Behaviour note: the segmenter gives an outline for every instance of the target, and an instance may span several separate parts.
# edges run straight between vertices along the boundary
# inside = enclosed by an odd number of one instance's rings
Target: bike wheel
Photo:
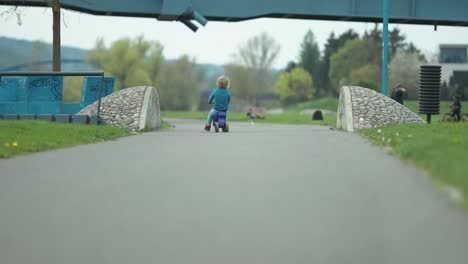
[[[463,114],[462,113],[460,122],[468,122],[468,115],[467,114]]]
[[[215,122],[214,124],[215,132],[219,132],[219,123]]]
[[[229,133],[229,126],[226,122],[224,129],[223,127],[223,132],[227,133],[228,131]]]
[[[451,122],[452,120],[451,115],[449,113],[445,113],[447,114],[444,114],[441,120],[441,121],[446,122]]]

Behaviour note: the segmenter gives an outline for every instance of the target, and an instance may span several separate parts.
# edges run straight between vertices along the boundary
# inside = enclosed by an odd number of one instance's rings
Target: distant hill
[[[52,56],[52,44],[48,43],[42,43],[45,45],[43,55],[39,58],[30,59],[35,57],[33,47],[35,42],[33,41],[24,40],[4,37],[0,37],[0,71],[4,70],[8,68],[24,64],[30,64],[35,60],[39,60],[44,61],[51,60]],[[62,59],[74,59],[85,60],[87,50],[85,49],[70,47],[66,46],[62,46]],[[206,76],[211,79],[215,78],[223,73],[224,69],[222,66],[214,64],[198,64],[197,66],[206,71]],[[75,64],[62,64],[62,71],[81,71],[94,70],[88,65],[81,63]],[[41,70],[51,70],[51,65],[42,66]],[[20,70],[29,70],[24,68]],[[168,62],[173,61],[169,59]]]
[[[52,56],[52,44],[48,43],[42,43],[44,49],[42,54],[39,58],[34,53],[34,42],[30,41],[4,37],[0,37],[0,70],[11,67],[23,64],[29,64],[36,60],[51,60]],[[78,48],[63,46],[61,51],[62,59],[74,59],[85,60],[87,50]],[[92,70],[89,66],[83,63],[76,63],[72,64],[63,64],[62,67],[64,71],[84,70]],[[44,70],[51,70],[51,64],[40,68]],[[33,61],[32,57],[35,57]]]
[[[37,58],[37,51],[35,55],[34,46],[38,44],[33,41],[31,41],[5,37],[0,37],[0,71],[16,66],[24,64],[30,64],[35,61],[50,61],[52,58],[52,43],[42,43],[44,49],[40,58]],[[216,78],[224,73],[224,68],[222,65],[212,64],[198,64],[197,67],[205,72],[206,79],[209,83],[206,84],[208,88],[206,89],[211,89],[211,85],[213,85]],[[66,46],[62,46],[62,60],[67,59],[76,59],[84,61],[88,50],[84,49]],[[84,63],[78,63],[68,64],[62,63],[62,71],[84,71],[97,70]],[[40,70],[51,70],[52,65],[41,66]],[[21,70],[38,70],[36,69],[22,68]],[[279,70],[273,70],[273,74],[278,74]],[[167,62],[170,63],[175,60],[167,59]]]

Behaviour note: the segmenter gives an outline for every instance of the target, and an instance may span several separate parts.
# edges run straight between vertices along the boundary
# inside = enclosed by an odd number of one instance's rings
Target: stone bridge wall
[[[415,123],[420,124],[424,124],[424,121],[416,114],[401,104],[390,98],[374,91],[366,88],[350,86],[346,86],[341,88],[337,118],[337,128],[352,132],[359,130],[380,127],[390,124],[411,124]]]
[[[161,124],[159,101],[158,95],[155,87],[145,86],[124,89],[102,98],[100,115],[104,124],[125,128],[133,132],[139,131],[145,129],[152,129],[159,128]],[[94,103],[80,111],[77,115],[96,115],[98,102],[94,102]]]

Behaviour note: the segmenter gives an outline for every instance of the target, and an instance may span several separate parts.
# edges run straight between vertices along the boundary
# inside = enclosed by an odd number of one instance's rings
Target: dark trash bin
[[[312,120],[323,120],[323,114],[321,110],[316,110],[313,114],[312,116]]]

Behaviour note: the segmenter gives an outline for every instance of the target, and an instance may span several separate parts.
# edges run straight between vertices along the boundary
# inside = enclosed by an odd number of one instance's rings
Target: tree
[[[324,52],[319,73],[322,85],[325,93],[329,95],[337,95],[337,88],[333,89],[333,85],[330,80],[329,77],[330,64],[331,56],[336,53],[339,49],[343,47],[347,41],[355,39],[359,37],[357,33],[350,29],[339,36],[335,38],[335,34],[332,32],[327,40],[327,42],[325,45]]]
[[[299,65],[297,63],[293,61],[289,61],[284,71],[286,72],[290,72]]]
[[[351,71],[349,78],[350,83],[353,85],[371,89],[380,92],[380,70],[379,65],[372,64],[368,64],[366,65],[361,67],[357,69]]]
[[[301,44],[300,52],[299,57],[299,63],[303,69],[304,69],[312,76],[314,76],[314,86],[317,87],[316,93],[319,93],[322,85],[320,81],[320,73],[319,75],[320,69],[320,53],[319,48],[314,35],[312,31],[308,30],[305,35]]]
[[[262,33],[259,35],[255,36],[242,45],[234,56],[237,62],[233,64],[241,65],[248,69],[252,75],[255,85],[250,88],[254,91],[249,92],[251,105],[256,105],[256,97],[259,93],[267,91],[271,86],[272,79],[271,76],[271,69],[280,51],[280,47],[273,38],[266,33]]]
[[[375,44],[372,40],[366,39],[354,39],[347,42],[344,47],[339,50],[336,54],[332,55],[329,76],[332,84],[335,88],[335,92],[338,93],[339,89],[342,85],[350,85],[352,81],[350,78],[352,71],[370,64],[378,68],[380,65],[375,63],[375,59],[372,50],[376,49]]]
[[[377,43],[382,43],[382,32],[378,27],[378,23],[375,23],[373,29],[369,31],[366,30],[366,31],[363,36],[363,39],[366,39],[371,40]]]
[[[390,53],[393,57],[394,56],[398,53],[396,52],[404,51],[405,49],[408,45],[406,42],[406,38],[401,32],[399,28],[394,28],[393,30],[389,32],[389,43]]]
[[[373,59],[368,62],[370,63],[378,65],[379,65],[379,70],[381,70],[382,60],[383,41],[382,36],[382,32],[378,27],[378,23],[375,23],[374,28],[368,32],[366,31],[363,37],[363,39],[368,41],[371,45],[371,49],[368,50],[368,51]]]
[[[254,75],[250,69],[245,66],[237,64],[229,64],[224,66],[225,71],[226,75],[230,78],[231,82],[230,84],[230,88],[232,95],[236,97],[250,102],[251,104],[251,99],[255,97],[257,92],[255,88],[257,84],[255,83],[257,82]]]
[[[292,103],[304,101],[314,98],[315,89],[314,89],[312,76],[302,67],[297,67],[290,72],[286,72],[281,74],[275,86],[280,97],[280,100],[286,103]]]
[[[31,64],[33,65],[31,68],[32,71],[39,71],[44,70],[44,67],[38,64],[42,61],[42,60],[45,54],[47,47],[45,43],[41,41],[34,41],[32,42],[31,59]]]
[[[80,102],[82,94],[83,81],[83,77],[65,77],[63,82],[63,102]]]
[[[404,52],[409,53],[413,53],[418,54],[419,60],[423,62],[427,62],[427,60],[424,54],[422,54],[421,50],[419,50],[411,41],[405,48]]]
[[[416,53],[398,53],[392,60],[389,66],[389,83],[390,87],[394,87],[398,84],[402,84],[407,90],[408,98],[412,99],[416,99],[418,95],[418,88],[419,86],[418,81],[419,71],[419,67],[423,61],[421,61],[419,55]]]
[[[163,64],[162,47],[159,43],[146,41],[141,36],[133,40],[126,38],[115,41],[109,48],[106,48],[102,39],[98,39],[93,50],[87,53],[87,61],[92,65],[105,71],[107,75],[110,75],[116,78],[116,90],[138,85],[150,85],[156,81]]]
[[[149,76],[153,83],[157,81],[156,80],[162,70],[164,66],[163,46],[160,43],[156,42],[151,42],[146,50],[147,56],[146,55],[144,66]]]
[[[162,73],[158,76],[156,84],[160,99],[160,107],[164,110],[191,110],[197,103],[197,98],[199,94],[199,87],[192,77],[193,77],[194,71],[195,61],[184,55],[172,63],[168,64],[162,69]]]

